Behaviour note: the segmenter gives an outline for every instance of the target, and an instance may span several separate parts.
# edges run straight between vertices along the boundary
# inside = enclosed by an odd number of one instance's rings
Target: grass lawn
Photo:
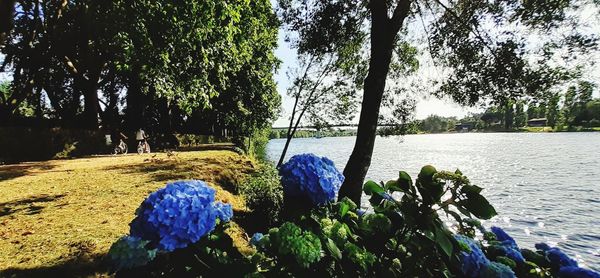
[[[242,198],[231,193],[227,186],[232,178],[252,172],[255,167],[254,161],[230,151],[203,151],[169,154],[161,153],[157,154],[110,156],[28,163],[0,166],[0,277],[14,275],[18,276],[47,275],[54,273],[67,273],[88,276],[105,276],[107,272],[102,260],[112,243],[129,230],[128,223],[133,219],[135,210],[147,195],[170,181],[186,179],[200,179],[208,182],[217,189],[217,199],[232,204],[235,211],[245,211],[246,207]],[[237,229],[238,237],[245,236]],[[240,240],[239,244],[243,249],[244,242]]]

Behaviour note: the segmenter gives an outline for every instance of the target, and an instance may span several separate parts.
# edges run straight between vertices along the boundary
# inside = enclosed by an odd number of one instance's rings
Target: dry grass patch
[[[129,230],[128,223],[134,218],[134,211],[147,195],[171,181],[186,179],[202,179],[217,189],[216,199],[231,203],[237,212],[247,211],[244,200],[236,194],[229,181],[254,171],[255,164],[247,158],[230,151],[204,151],[169,154],[130,155],[97,157],[81,159],[27,163],[16,165],[0,166],[0,270],[37,270],[57,268],[66,265],[77,264],[76,260],[90,264],[98,264],[98,260],[93,259],[105,254],[112,243]],[[237,231],[238,236],[243,237],[243,232]]]

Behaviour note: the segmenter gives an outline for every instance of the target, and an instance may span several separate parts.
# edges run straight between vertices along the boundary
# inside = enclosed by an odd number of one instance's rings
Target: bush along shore
[[[236,248],[228,227],[239,217],[233,214],[230,205],[214,202],[214,190],[202,181],[184,181],[172,183],[150,195],[136,211],[136,217],[130,224],[130,233],[113,244],[108,255],[117,276],[166,276],[189,277],[197,276],[258,277],[412,277],[600,277],[598,273],[579,267],[577,263],[559,249],[543,243],[535,245],[536,250],[520,248],[515,240],[498,227],[484,228],[479,220],[493,218],[497,212],[482,194],[482,188],[472,184],[460,171],[438,171],[432,166],[424,166],[415,180],[401,170],[397,179],[380,183],[369,181],[364,184],[364,193],[368,196],[372,207],[365,211],[348,199],[334,201],[344,178],[330,159],[304,153],[293,157],[279,169],[279,177],[272,171],[267,171],[244,182],[262,188],[282,187],[283,199],[263,197],[257,201],[249,200],[254,206],[251,213],[265,214],[251,237],[246,236],[252,247],[247,250]],[[448,219],[454,224],[447,226]]]

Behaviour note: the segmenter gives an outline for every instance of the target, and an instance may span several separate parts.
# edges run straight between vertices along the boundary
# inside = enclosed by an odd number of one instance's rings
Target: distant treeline
[[[406,124],[394,126],[382,126],[378,128],[378,135],[385,136],[406,134],[435,133],[458,131],[527,131],[534,130],[526,127],[548,127],[544,130],[563,131],[584,131],[600,127],[600,98],[592,98],[595,86],[589,82],[581,82],[575,86],[571,86],[563,93],[552,93],[536,99],[520,100],[511,100],[501,104],[491,105],[482,113],[478,113],[462,118],[431,115],[421,120],[414,120]],[[356,136],[356,130],[321,129],[323,130],[298,130],[294,138],[317,137]],[[285,138],[287,129],[273,129],[270,134],[270,139]]]
[[[322,137],[335,137],[352,136],[356,136],[356,130],[344,130],[336,129],[330,128],[332,129],[327,129],[316,131],[318,130],[297,130],[294,135],[294,138],[301,138]],[[287,129],[272,129],[269,135],[269,138],[272,139],[286,138],[287,133]]]

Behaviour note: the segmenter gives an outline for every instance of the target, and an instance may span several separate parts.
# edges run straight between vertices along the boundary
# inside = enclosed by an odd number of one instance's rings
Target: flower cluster
[[[321,243],[319,238],[313,233],[309,231],[304,231],[296,225],[290,222],[286,222],[281,227],[270,229],[267,241],[270,243],[272,248],[282,255],[288,255],[294,258],[299,265],[307,269],[311,264],[321,260]],[[262,239],[261,244],[264,239]]]
[[[282,183],[285,195],[292,197],[296,196],[309,198],[315,205],[321,205],[334,200],[344,180],[344,176],[336,169],[333,162],[327,158],[323,157],[319,157],[313,154],[302,154],[293,156],[289,161],[281,166],[280,171],[282,178]]]
[[[459,254],[460,268],[463,276],[468,277],[515,277],[515,271],[521,275],[529,277],[528,275],[537,273],[544,277],[550,273],[542,274],[542,269],[550,269],[553,277],[600,278],[600,274],[587,269],[580,268],[575,260],[572,259],[559,249],[555,247],[551,247],[544,243],[536,244],[537,252],[525,249],[519,249],[515,240],[499,227],[492,227],[490,232],[484,231],[484,237],[487,241],[488,245],[483,253],[480,245],[474,239],[461,235],[454,236],[462,249]]]
[[[215,227],[217,218],[224,222],[229,221],[233,213],[230,204],[214,203],[215,190],[202,181],[180,181],[171,183],[165,187],[149,195],[142,203],[136,212],[137,217],[130,223],[130,235],[150,241],[157,246],[160,250],[169,251],[185,247],[197,241],[202,237],[212,231]]]
[[[495,234],[496,238],[500,243],[494,244],[496,250],[500,251],[500,255],[505,256],[517,263],[523,263],[525,260],[521,253],[521,252],[515,240],[505,232],[505,231],[498,227],[491,227],[491,231]]]
[[[129,269],[135,267],[144,265],[151,261],[155,258],[157,251],[156,249],[147,249],[148,241],[135,237],[129,236],[125,236],[114,242],[109,251],[108,256],[116,270],[125,269]]]
[[[486,257],[478,244],[472,239],[468,237],[461,235],[456,235],[455,238],[464,249],[459,253],[459,257],[461,265],[460,267],[462,274],[466,277],[479,277],[483,270],[489,266],[490,262]]]
[[[535,245],[537,250],[542,253],[548,262],[550,267],[558,272],[558,276],[561,277],[594,278],[600,278],[600,273],[595,272],[590,270],[579,267],[577,262],[571,258],[566,254],[556,247],[551,247],[544,243],[539,243]]]

